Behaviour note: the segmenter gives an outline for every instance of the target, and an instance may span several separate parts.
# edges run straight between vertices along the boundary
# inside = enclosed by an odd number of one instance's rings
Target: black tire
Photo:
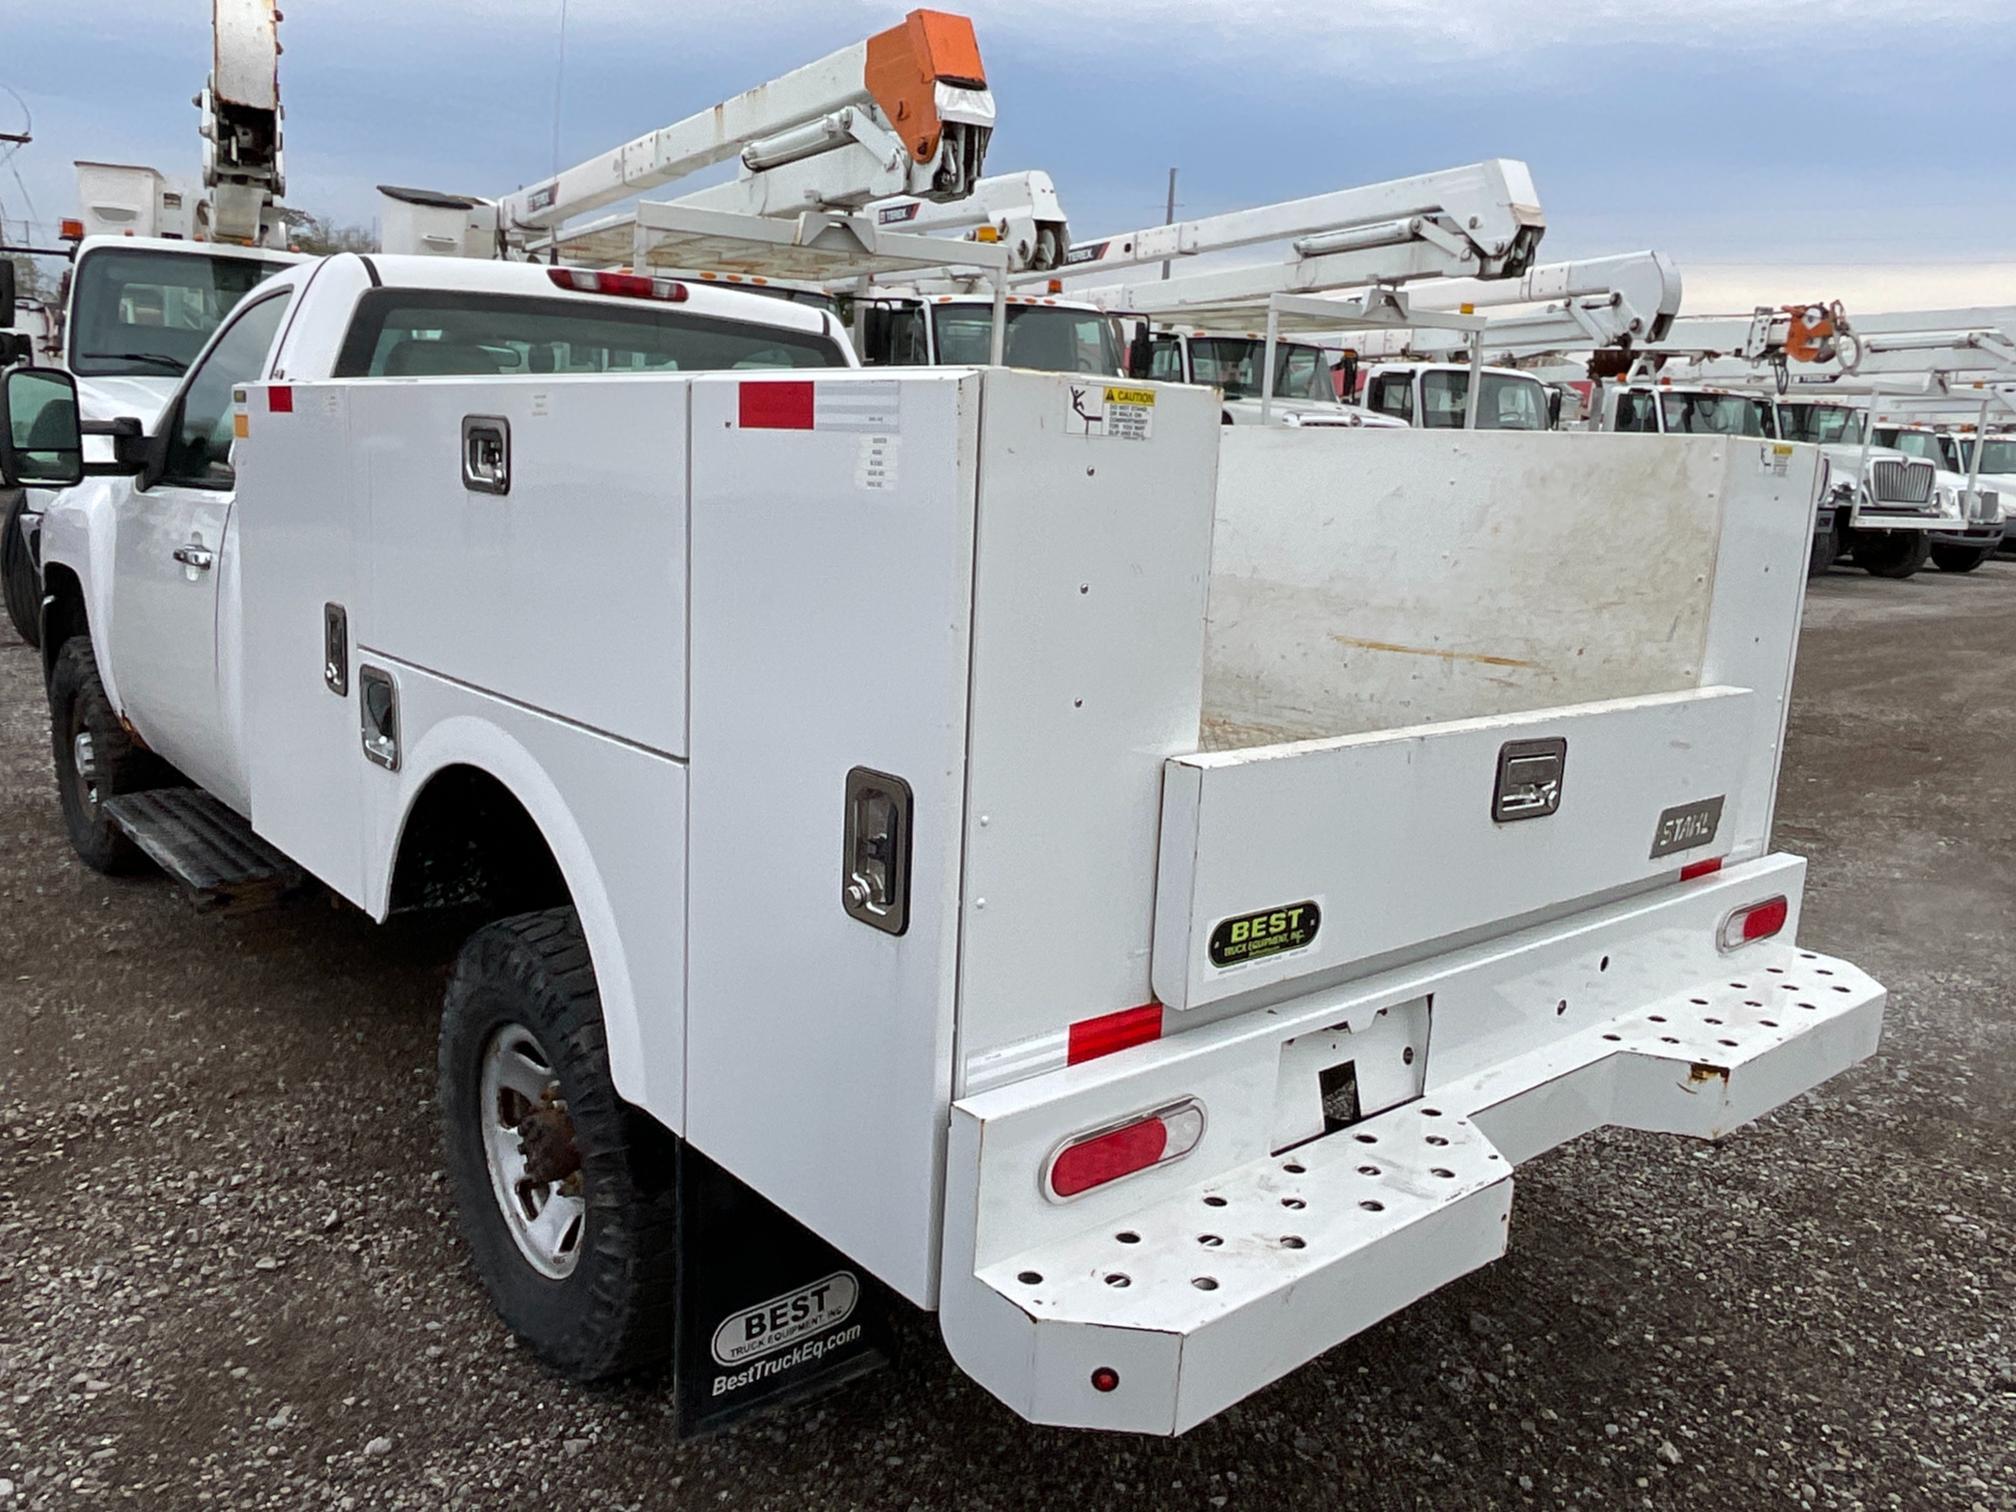
[[[1931,545],[1928,534],[1918,530],[1862,531],[1854,543],[1855,563],[1874,576],[1895,579],[1910,578],[1925,565],[1930,555]]]
[[[470,937],[457,959],[445,998],[439,1055],[439,1100],[447,1168],[472,1263],[498,1314],[538,1358],[575,1381],[601,1380],[662,1366],[673,1345],[675,1228],[673,1136],[618,1097],[610,1073],[599,996],[578,915],[569,907],[519,915],[485,926]],[[485,1107],[484,1066],[493,1043],[528,1034],[535,1043],[578,1158],[578,1192],[558,1182],[531,1191],[579,1197],[584,1213],[564,1276],[542,1272],[516,1238],[492,1172],[489,1131],[532,1106],[516,1093],[501,1092],[496,1107]]]
[[[94,870],[110,875],[134,872],[144,865],[143,854],[100,810],[103,798],[163,786],[173,775],[133,739],[114,712],[99,677],[89,637],[77,635],[64,643],[56,656],[48,688],[53,760],[66,829],[76,854]],[[89,736],[90,772],[79,771],[82,736]]]
[[[1825,533],[1815,536],[1809,558],[1809,577],[1816,577],[1827,573],[1841,556],[1843,531],[1838,522],[1831,525]]]
[[[31,557],[22,524],[27,502],[25,492],[0,493],[0,505],[4,505],[4,516],[0,516],[0,599],[4,599],[5,611],[17,634],[30,647],[40,647],[40,611],[42,592],[39,574]]]
[[[1966,573],[1974,571],[1992,556],[1996,548],[1992,546],[1972,547],[1949,544],[1934,544],[1930,552],[1932,561],[1941,570],[1954,573]]]

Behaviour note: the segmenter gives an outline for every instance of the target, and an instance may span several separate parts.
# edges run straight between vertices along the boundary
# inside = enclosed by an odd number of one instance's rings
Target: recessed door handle
[[[174,549],[173,556],[175,560],[189,567],[201,570],[209,570],[214,564],[214,555],[210,550],[199,545],[192,544]]]

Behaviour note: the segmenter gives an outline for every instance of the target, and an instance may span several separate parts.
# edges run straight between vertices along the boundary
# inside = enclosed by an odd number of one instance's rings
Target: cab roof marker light
[[[667,302],[685,302],[689,296],[686,286],[678,281],[635,274],[559,267],[547,269],[548,278],[555,286],[579,292],[631,298],[652,299]]]

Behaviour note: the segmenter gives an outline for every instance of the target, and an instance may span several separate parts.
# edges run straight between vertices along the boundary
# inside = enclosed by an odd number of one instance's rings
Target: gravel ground
[[[1030,1428],[956,1373],[926,1317],[903,1319],[901,1365],[822,1405],[681,1447],[662,1386],[583,1391],[549,1378],[502,1335],[465,1268],[438,1165],[431,1098],[435,1010],[455,936],[439,925],[372,926],[315,905],[237,921],[196,914],[158,880],[107,882],[74,863],[60,835],[35,655],[0,632],[0,1351],[0,1507],[141,1506],[1409,1507],[1592,1506],[2016,1508],[2016,1031],[2005,945],[2016,925],[2016,563],[2001,560],[1964,579],[1931,571],[1903,584],[1837,571],[1812,592],[1780,810],[1780,843],[1813,858],[1804,938],[1872,969],[1893,991],[1884,1048],[1874,1061],[1717,1148],[1625,1134],[1597,1135],[1521,1169],[1511,1254],[1172,1443]]]

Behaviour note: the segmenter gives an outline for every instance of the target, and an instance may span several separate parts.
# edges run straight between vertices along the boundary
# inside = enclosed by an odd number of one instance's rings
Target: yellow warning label
[[[1123,404],[1153,407],[1156,401],[1156,392],[1151,389],[1126,388],[1107,386],[1104,391],[1104,402],[1109,405]]]

